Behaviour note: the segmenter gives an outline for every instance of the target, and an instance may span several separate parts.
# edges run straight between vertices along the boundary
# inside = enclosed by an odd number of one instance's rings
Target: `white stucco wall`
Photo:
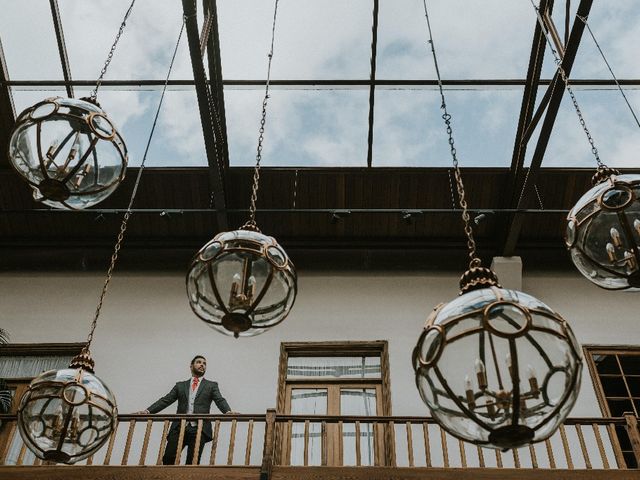
[[[389,341],[393,413],[397,415],[427,415],[427,410],[420,400],[414,385],[410,354],[427,315],[437,303],[454,298],[457,294],[458,273],[303,273],[299,277],[299,295],[290,317],[274,330],[258,337],[238,340],[220,335],[206,326],[193,315],[187,303],[183,275],[179,273],[120,273],[115,275],[107,297],[92,349],[97,365],[96,372],[115,392],[122,414],[142,409],[169,390],[174,382],[189,377],[188,363],[194,354],[204,354],[208,359],[208,377],[218,380],[223,393],[234,410],[246,413],[261,413],[275,405],[279,346],[282,341],[360,340],[385,339]],[[10,332],[12,342],[80,342],[85,339],[103,281],[103,275],[54,273],[23,274],[3,273],[0,277],[0,325]],[[640,295],[601,290],[572,272],[557,274],[533,272],[523,275],[523,289],[554,308],[570,321],[579,340],[591,344],[640,344],[639,317]],[[589,376],[585,370],[581,394],[572,416],[600,415]]]

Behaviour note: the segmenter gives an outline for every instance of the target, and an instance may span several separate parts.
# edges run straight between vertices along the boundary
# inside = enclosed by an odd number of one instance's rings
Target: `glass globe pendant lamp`
[[[9,157],[12,165],[33,189],[35,200],[52,207],[64,209],[80,209],[92,206],[108,197],[124,179],[128,159],[126,146],[120,134],[96,101],[89,98],[84,99],[60,98],[47,99],[32,106],[19,115],[11,135]]]
[[[582,362],[581,350],[567,322],[558,314],[537,299],[525,293],[501,288],[495,275],[491,270],[477,266],[471,268],[462,276],[460,297],[448,303],[439,305],[430,316],[413,352],[413,362],[416,384],[422,399],[428,405],[434,418],[448,432],[459,439],[483,446],[504,450],[543,440],[552,435],[569,413],[577,398],[580,385]]]
[[[74,358],[67,369],[47,371],[34,379],[21,399],[18,411],[18,424],[20,435],[27,446],[39,459],[56,462],[72,464],[88,457],[97,451],[108,439],[114,430],[117,420],[117,408],[114,396],[107,386],[93,373],[94,361],[86,348]]]
[[[594,186],[582,196],[568,214],[565,241],[573,262],[577,269],[589,280],[604,289],[636,291],[640,290],[640,175],[621,174],[602,165],[593,177]]]
[[[285,251],[274,238],[263,234],[258,227],[255,220],[257,195],[259,187],[259,176],[265,126],[278,4],[276,0],[272,29],[271,47],[268,57],[267,78],[260,125],[248,221],[238,230],[220,233],[201,248],[191,261],[186,280],[187,295],[192,310],[200,319],[215,330],[238,338],[258,335],[279,324],[287,317],[294,303],[297,292],[297,278],[295,268]]]
[[[441,106],[453,163],[456,185],[469,254],[469,267],[460,280],[460,297],[447,303],[438,305],[429,317],[412,353],[412,361],[417,389],[439,425],[454,437],[481,446],[504,450],[540,441],[551,436],[568,415],[578,396],[582,366],[581,349],[566,321],[542,302],[524,292],[502,289],[494,272],[482,266],[478,258],[452,132],[451,117],[447,109],[432,36],[426,2],[423,2],[431,47],[442,102]]]
[[[32,187],[34,200],[57,209],[81,209],[93,206],[105,199],[117,188],[124,178],[128,161],[127,149],[124,141],[113,123],[102,109],[97,100],[97,94],[135,1],[131,1],[95,86],[89,97],[80,99],[55,97],[39,102],[23,111],[18,117],[10,135],[9,150],[10,163],[20,176]]]

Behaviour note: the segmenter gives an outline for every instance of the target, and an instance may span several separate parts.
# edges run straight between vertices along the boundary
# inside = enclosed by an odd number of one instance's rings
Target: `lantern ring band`
[[[483,326],[491,333],[503,338],[516,338],[525,335],[531,327],[532,319],[530,312],[519,305],[509,301],[499,300],[489,304],[484,308],[482,320]],[[525,322],[517,329],[511,332],[507,332],[497,329],[492,323],[490,316],[492,310],[502,305],[507,305],[521,312],[525,318]]]
[[[441,325],[435,325],[423,330],[418,340],[416,348],[416,360],[421,367],[431,367],[438,361],[444,348],[445,340],[445,331]],[[437,341],[438,342],[436,351],[431,354],[429,359],[422,358],[420,351],[428,334],[435,331],[437,335],[434,339],[432,343]]]

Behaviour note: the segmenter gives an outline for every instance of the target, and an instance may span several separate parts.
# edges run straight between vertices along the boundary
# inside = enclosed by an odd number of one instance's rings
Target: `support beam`
[[[0,153],[0,168],[8,168],[9,165],[7,153],[9,148],[10,133],[15,121],[15,109],[10,89],[6,82],[10,81],[1,40],[0,39]]]
[[[213,196],[213,205],[216,210],[217,227],[221,231],[228,230],[228,222],[226,210],[226,202],[223,175],[223,164],[218,156],[218,151],[216,133],[214,127],[215,121],[212,110],[212,95],[207,80],[200,45],[200,38],[197,21],[197,7],[196,0],[182,0],[183,9],[185,17],[186,30],[194,76],[195,85],[205,146],[209,167],[210,188]]]
[[[532,191],[537,179],[540,167],[545,154],[565,89],[561,76],[556,75],[553,82],[549,87],[552,93],[549,102],[536,147],[532,159],[531,164],[520,189],[520,193],[516,192],[518,199],[516,207],[526,208]],[[568,79],[569,77],[582,36],[584,29],[584,22],[574,20],[574,21],[561,65]],[[507,227],[502,252],[503,256],[513,256],[518,242],[524,219],[523,215],[515,214]],[[577,12],[578,16],[588,17],[593,0],[581,0]]]
[[[374,126],[374,113],[375,97],[376,75],[377,49],[378,18],[379,16],[379,0],[374,0],[373,7],[372,32],[371,57],[370,85],[369,96],[368,136],[367,165],[368,167],[372,167],[373,132]]]
[[[74,93],[71,83],[71,74],[69,62],[67,54],[66,45],[64,37],[62,24],[57,0],[50,0],[50,5],[52,14],[52,18],[56,35],[57,43],[60,57],[63,76],[66,83],[65,86],[68,98],[74,98]]]
[[[221,61],[219,32],[216,0],[205,0],[205,12],[211,20],[211,24],[210,31],[207,37],[206,49],[209,69],[209,76],[213,102],[212,106],[215,123],[218,153],[218,157],[221,161],[224,168],[229,168],[229,157],[224,95],[222,68]]]

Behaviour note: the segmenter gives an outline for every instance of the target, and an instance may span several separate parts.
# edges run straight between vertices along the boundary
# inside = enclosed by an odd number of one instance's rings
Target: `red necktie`
[[[199,379],[198,377],[194,377],[193,379],[192,386],[192,391],[195,391],[197,388],[199,383]]]

